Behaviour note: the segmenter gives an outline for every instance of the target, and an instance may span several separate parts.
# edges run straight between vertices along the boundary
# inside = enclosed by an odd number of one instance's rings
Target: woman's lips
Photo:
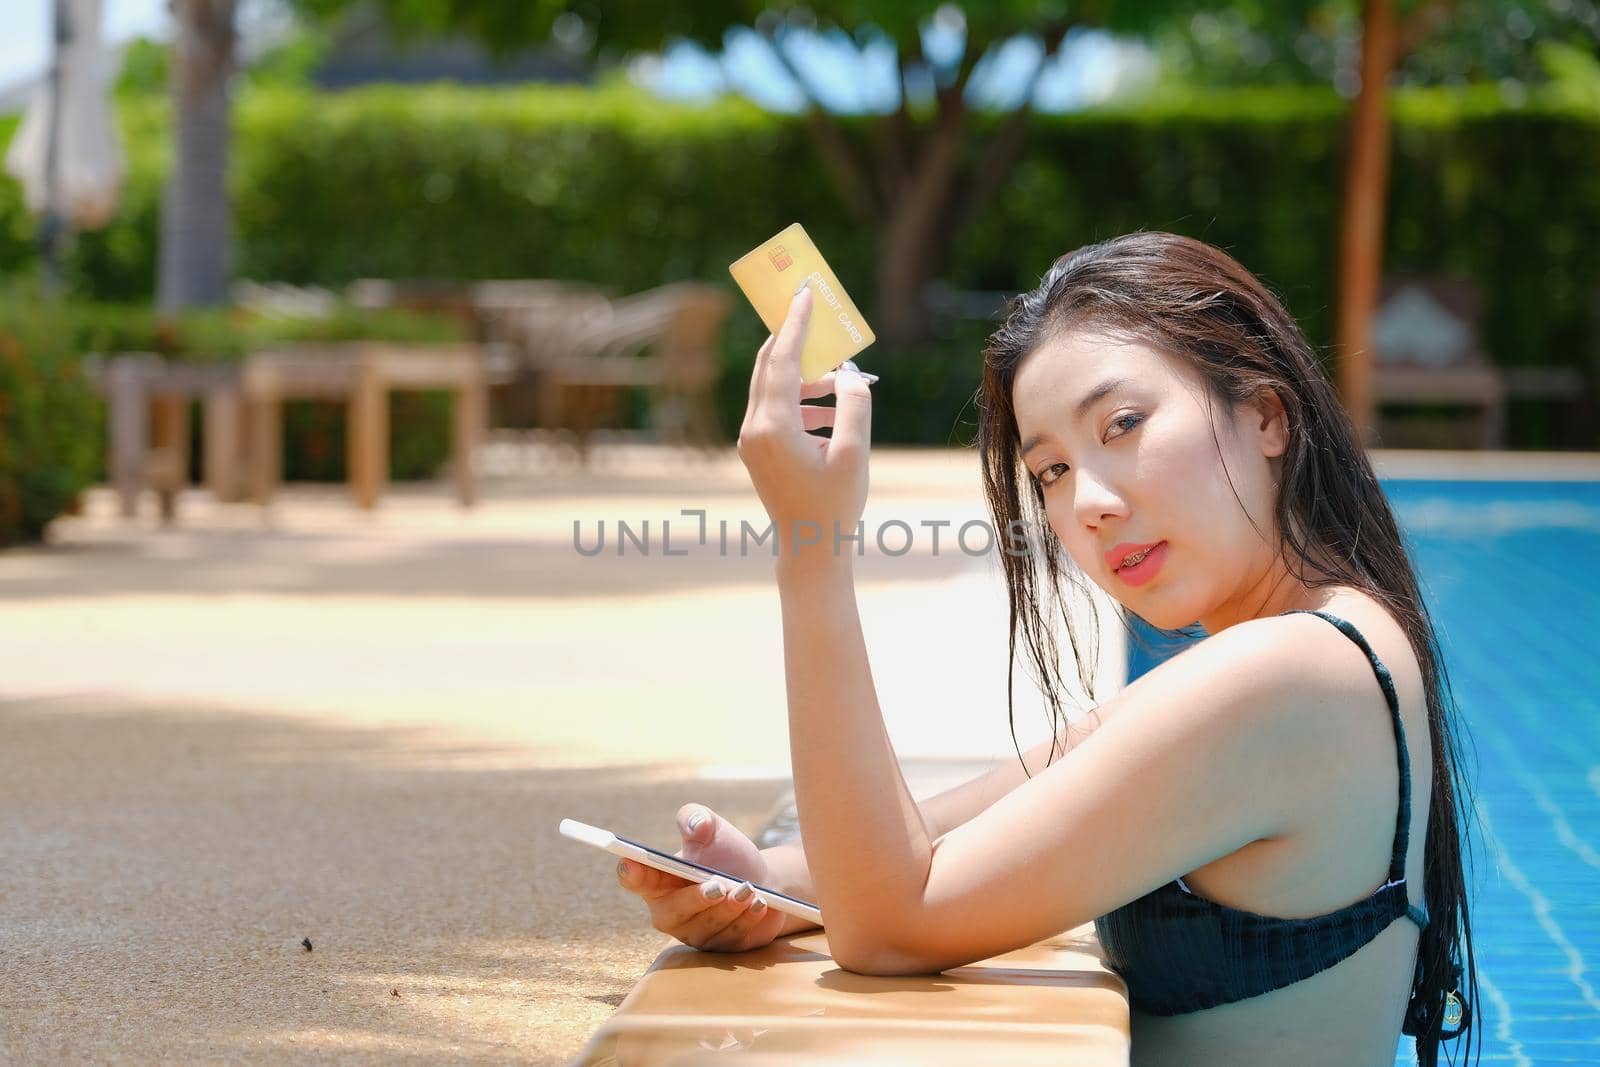
[[[1115,571],[1122,566],[1123,561],[1136,554],[1142,553],[1155,547],[1159,542],[1134,543],[1130,542],[1121,542],[1105,552],[1103,557],[1109,570]]]
[[[1143,559],[1139,563],[1129,567],[1119,567],[1115,572],[1118,578],[1133,586],[1140,586],[1152,580],[1159,571],[1166,557],[1167,551],[1167,543],[1162,541],[1148,551]]]

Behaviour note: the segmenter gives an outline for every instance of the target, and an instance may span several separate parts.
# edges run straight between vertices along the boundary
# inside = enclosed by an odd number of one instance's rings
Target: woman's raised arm
[[[920,802],[918,806],[930,837],[936,841],[976,816],[1029,779],[1029,775],[1037,775],[1094,731],[1102,722],[1099,709],[1094,709],[1056,733],[1054,738],[1041,741],[1024,753],[1022,761],[1006,758],[992,768]],[[768,865],[770,886],[800,899],[815,900],[815,889],[806,861],[803,840],[797,839],[761,850]],[[816,924],[800,918],[787,915],[776,937],[817,928]]]

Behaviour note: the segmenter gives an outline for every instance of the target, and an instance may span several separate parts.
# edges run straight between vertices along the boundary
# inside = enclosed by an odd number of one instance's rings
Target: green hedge
[[[46,525],[92,480],[97,469],[100,411],[95,395],[82,374],[66,316],[58,309],[43,307],[14,293],[0,291],[0,546],[40,539]]]
[[[688,276],[727,282],[726,264],[789,221],[803,221],[861,304],[873,306],[872,237],[842,213],[803,123],[732,101],[703,108],[666,104],[620,88],[484,90],[435,87],[366,89],[333,95],[281,90],[245,92],[238,101],[234,186],[239,274],[256,279],[339,285],[355,277],[561,277],[602,282],[627,292]],[[1077,114],[1036,116],[1024,160],[994,207],[959,240],[944,275],[958,289],[1011,290],[1030,287],[1055,257],[1076,245],[1141,228],[1186,232],[1227,248],[1281,293],[1319,347],[1331,342],[1345,102],[1331,91],[1275,88],[1187,96]],[[1505,100],[1494,86],[1461,91],[1405,90],[1397,92],[1386,268],[1460,272],[1483,286],[1485,343],[1499,362],[1573,364],[1592,374],[1597,342],[1592,312],[1600,265],[1600,108],[1536,91]],[[874,434],[882,441],[939,442],[969,436],[978,347],[990,326],[971,321],[914,352],[870,351],[864,359],[894,387],[879,392]],[[150,293],[165,119],[160,101],[125,101],[121,121],[135,158],[123,215],[109,231],[81,238],[71,266],[84,291],[102,298],[142,298]],[[765,332],[741,299],[727,336],[721,403],[725,427],[738,425],[750,358]],[[22,269],[33,257],[14,184],[0,181],[0,271]],[[1538,410],[1513,413],[1512,444],[1549,445],[1555,432]],[[846,131],[865,147],[865,123],[852,122]]]

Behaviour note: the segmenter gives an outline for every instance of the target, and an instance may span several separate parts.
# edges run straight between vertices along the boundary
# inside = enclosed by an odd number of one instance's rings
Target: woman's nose
[[[1121,494],[1105,481],[1091,472],[1080,468],[1075,479],[1073,504],[1075,518],[1081,526],[1096,527],[1107,519],[1126,517],[1127,505]]]

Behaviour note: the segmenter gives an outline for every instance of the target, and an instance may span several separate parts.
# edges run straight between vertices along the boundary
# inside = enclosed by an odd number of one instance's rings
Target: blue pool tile
[[[1474,789],[1486,818],[1475,873],[1475,943],[1482,975],[1483,1062],[1527,1064],[1600,1064],[1600,725],[1600,575],[1571,561],[1600,559],[1600,483],[1389,482],[1384,485],[1406,532],[1447,659],[1457,703],[1472,741]],[[1405,1047],[1396,1064],[1411,1062]]]

